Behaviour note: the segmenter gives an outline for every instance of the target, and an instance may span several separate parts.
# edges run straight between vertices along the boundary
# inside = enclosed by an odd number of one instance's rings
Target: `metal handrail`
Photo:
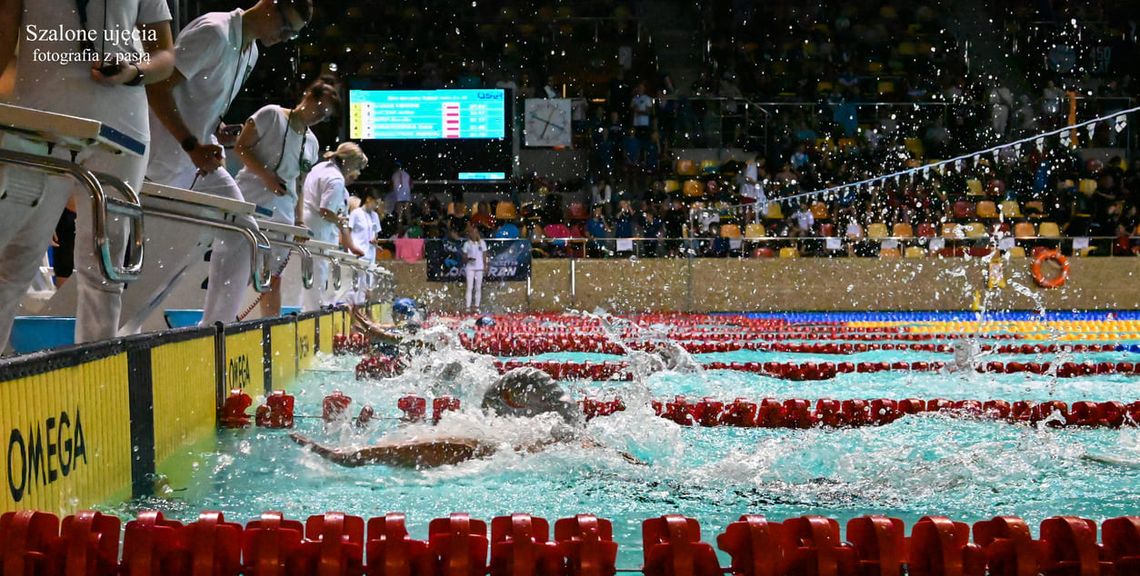
[[[269,241],[263,233],[243,226],[182,214],[173,211],[152,207],[144,207],[144,212],[156,216],[182,222],[201,225],[236,232],[242,235],[253,247],[251,259],[251,281],[256,292],[263,293],[270,291],[270,281],[272,273],[272,248]]]
[[[282,230],[275,229],[275,227],[291,226],[275,222],[263,220],[255,220],[258,224],[259,228],[269,240],[270,244],[284,247],[300,256],[301,260],[301,276],[303,288],[310,289],[314,283],[313,272],[313,256],[311,251],[291,237],[291,235]],[[305,235],[306,240],[311,237]],[[299,228],[307,231],[307,229]]]
[[[92,199],[93,231],[95,245],[101,252],[100,266],[105,278],[112,282],[129,282],[137,279],[141,273],[143,258],[142,235],[142,210],[137,196],[128,184],[113,176],[94,173],[75,163],[50,157],[4,149],[0,149],[0,163],[8,163],[46,172],[69,176],[89,191]],[[110,211],[130,219],[135,237],[135,250],[131,251],[130,260],[126,265],[115,262],[111,255],[110,242],[106,229],[108,204],[112,205]],[[103,183],[113,187],[125,196],[126,200],[109,200],[104,192]]]

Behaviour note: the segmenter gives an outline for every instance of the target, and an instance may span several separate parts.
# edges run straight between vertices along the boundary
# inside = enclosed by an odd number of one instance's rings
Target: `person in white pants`
[[[330,117],[339,105],[339,97],[335,87],[318,80],[307,89],[300,103],[293,109],[272,105],[264,106],[246,121],[235,147],[243,165],[235,179],[246,201],[272,212],[269,220],[291,225],[303,219],[303,206],[297,189],[303,185],[305,176],[319,160],[319,144],[310,127]],[[289,257],[289,247],[274,246],[270,291],[259,295],[261,318],[279,316],[281,309],[281,276]]]
[[[154,182],[238,200],[244,199],[239,187],[223,166],[223,145],[233,144],[240,131],[240,126],[228,126],[221,120],[255,65],[258,57],[257,41],[267,46],[294,39],[312,17],[312,0],[260,0],[250,10],[208,13],[194,20],[181,31],[176,43],[176,69],[169,79],[148,88],[153,124],[162,124],[155,129],[154,144],[146,175]],[[124,332],[134,331],[156,309],[189,267],[204,254],[204,245],[213,239],[210,273],[202,325],[235,321],[250,277],[250,246],[239,233],[222,232],[204,235],[196,248],[175,255],[163,263],[162,285],[151,294],[144,294],[146,305],[134,318],[127,319]],[[252,217],[243,217],[234,222],[240,226],[257,228]]]
[[[325,154],[326,160],[316,165],[306,178],[303,189],[304,205],[304,224],[311,230],[313,240],[334,244],[339,243],[351,252],[359,256],[365,253],[356,247],[347,231],[347,185],[353,183],[367,165],[368,158],[356,143],[346,142],[337,147],[337,151]],[[302,310],[307,312],[320,310],[327,303],[324,299],[325,286],[329,275],[329,262],[324,258],[314,258],[313,277],[313,286],[302,294]]]
[[[16,55],[14,92],[3,101],[15,105],[97,120],[149,147],[150,136],[145,85],[166,79],[174,68],[173,40],[170,25],[171,15],[164,0],[89,0],[82,12],[73,0],[7,0],[0,2],[0,71],[5,70]],[[7,344],[17,307],[34,277],[65,205],[72,195],[78,196],[75,255],[78,276],[77,343],[114,337],[120,316],[122,284],[105,280],[100,262],[102,257],[94,242],[90,193],[70,177],[50,176],[25,169],[0,166],[0,188],[4,192],[0,201],[0,348]],[[117,176],[137,191],[141,185],[147,156],[90,149],[75,159],[87,169]],[[126,220],[110,219],[105,228],[111,242],[112,260],[121,264],[127,243]],[[82,30],[94,42],[49,41],[29,40],[25,30]],[[36,58],[36,54],[52,53],[69,54],[89,49],[100,57],[100,63],[81,58],[65,64]],[[0,146],[14,150],[37,151],[19,138],[3,137]],[[120,39],[127,30],[138,35],[136,40],[107,40],[108,36]],[[68,150],[55,150],[54,157],[70,159]]]
[[[466,308],[471,311],[473,301],[475,310],[477,311],[481,304],[482,281],[487,259],[487,243],[482,239],[477,226],[469,225],[467,230],[468,238],[464,243],[462,248],[466,277]]]

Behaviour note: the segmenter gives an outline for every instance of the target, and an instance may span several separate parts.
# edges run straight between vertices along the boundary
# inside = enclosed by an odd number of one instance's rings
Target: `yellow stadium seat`
[[[924,147],[921,139],[917,138],[906,138],[904,141],[905,148],[916,158],[924,158]]]
[[[1013,200],[1002,201],[1000,205],[1000,210],[1004,218],[1009,219],[1023,218],[1018,202]]]
[[[828,208],[826,204],[822,202],[814,202],[810,208],[810,212],[815,220],[826,220],[830,219],[830,216]]]
[[[1057,238],[1061,236],[1061,231],[1057,223],[1051,222],[1043,222],[1039,225],[1038,236],[1044,238]]]
[[[517,211],[513,202],[507,201],[501,201],[496,204],[495,216],[497,220],[505,221],[509,221],[517,219]]]
[[[893,225],[891,235],[897,238],[909,239],[914,237],[913,227],[908,223],[897,223]]]
[[[1040,219],[1044,217],[1044,203],[1041,201],[1029,201],[1025,203],[1024,207],[1026,211],[1033,209],[1035,212],[1028,217],[1031,219]]]
[[[1094,193],[1097,189],[1097,181],[1092,179],[1080,179],[1078,187],[1079,191],[1083,194],[1090,194]]]
[[[885,223],[870,223],[867,228],[867,239],[877,240],[887,238],[891,236]]]
[[[905,249],[904,253],[904,257],[908,259],[920,259],[926,257],[926,251],[922,247],[916,246],[910,246]]]
[[[883,248],[880,250],[879,257],[882,259],[897,259],[901,257],[900,251],[896,248]]]
[[[987,235],[985,225],[979,222],[971,222],[964,225],[964,231],[967,238],[975,239],[984,237]]]
[[[676,159],[674,171],[677,175],[684,176],[693,176],[697,175],[697,165],[693,160],[687,159]]]
[[[913,56],[917,53],[917,48],[915,44],[908,41],[903,41],[898,46],[898,51],[899,55],[906,56]]]
[[[984,196],[985,194],[982,184],[980,180],[974,179],[970,179],[966,181],[967,187],[967,196]]]
[[[890,81],[880,81],[877,86],[878,94],[881,95],[887,95],[894,94],[895,90],[895,86],[894,82]]]
[[[942,238],[949,239],[959,239],[965,237],[965,231],[960,225],[952,223],[943,223],[941,229],[940,234]]]
[[[393,252],[386,248],[380,247],[376,249],[375,258],[377,260],[393,260],[394,256]]]
[[[797,258],[799,255],[797,248],[793,247],[782,247],[779,252],[779,258]]]
[[[1033,224],[1028,222],[1022,222],[1015,224],[1013,231],[1015,239],[1033,239],[1037,237],[1036,231]]]
[[[785,218],[783,213],[781,204],[777,202],[769,202],[767,205],[767,209],[764,218],[770,220],[781,220]]]
[[[745,229],[745,239],[762,239],[766,237],[766,231],[762,223],[749,223]]]
[[[822,93],[831,93],[834,89],[834,85],[830,82],[826,81],[822,81],[817,84],[817,92]]]
[[[987,201],[979,201],[976,206],[976,214],[979,219],[997,219],[999,216],[996,204],[992,201],[985,200]]]
[[[1015,246],[1008,251],[1011,258],[1025,258],[1026,254],[1025,249],[1019,246]]]
[[[452,202],[448,204],[447,211],[448,216],[461,217],[467,216],[467,208],[466,204],[459,202]]]
[[[837,141],[837,145],[841,150],[845,150],[856,147],[856,143],[855,139],[851,138],[839,138]]]
[[[667,193],[673,193],[678,191],[682,188],[679,180],[669,179],[664,181],[664,191]]]
[[[883,71],[883,64],[879,62],[867,62],[867,72],[874,74]]]
[[[702,160],[700,163],[700,172],[704,174],[715,174],[719,167],[719,163],[715,160]]]
[[[704,192],[704,188],[698,180],[685,180],[683,187],[683,194],[687,197],[698,197],[702,196]]]
[[[741,238],[741,231],[739,226],[735,224],[723,224],[720,228],[720,236],[726,238]]]

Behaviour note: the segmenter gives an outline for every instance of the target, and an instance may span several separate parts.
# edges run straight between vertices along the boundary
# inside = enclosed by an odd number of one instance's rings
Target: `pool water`
[[[761,513],[775,520],[817,513],[841,520],[869,513],[901,517],[909,526],[925,515],[944,515],[967,523],[1006,514],[1023,517],[1034,530],[1043,518],[1064,514],[1100,520],[1140,512],[1140,468],[1097,463],[1084,457],[1090,453],[1140,461],[1139,429],[1056,429],[930,414],[909,416],[884,427],[800,430],[684,427],[655,416],[647,404],[650,398],[797,398],[919,398],[1089,401],[1140,400],[1140,381],[1121,374],[1057,380],[1046,375],[903,372],[841,374],[829,381],[791,382],[752,373],[714,370],[690,373],[660,372],[636,382],[567,382],[574,397],[623,397],[629,410],[589,422],[587,431],[601,446],[562,445],[532,454],[503,449],[490,458],[421,472],[380,466],[339,467],[297,446],[283,430],[224,430],[213,449],[186,453],[185,460],[194,469],[193,480],[163,496],[111,506],[112,511],[130,517],[140,508],[158,508],[174,519],[191,520],[202,510],[222,510],[231,521],[245,522],[263,511],[278,510],[294,520],[334,510],[367,517],[405,511],[413,538],[426,538],[428,521],[460,510],[482,519],[523,511],[552,520],[589,512],[612,520],[619,547],[618,568],[641,567],[641,520],[674,512],[698,519],[707,542],[743,513]],[[496,374],[491,358],[455,348],[417,359],[406,375],[382,381],[356,381],[352,369],[359,358],[321,356],[316,370],[304,374],[295,388],[299,432],[336,446],[364,445],[390,433],[409,438],[429,432],[424,425],[400,426],[396,399],[410,393],[429,397],[450,393],[464,400],[464,412],[447,415],[439,426],[448,433],[472,435],[508,446],[545,438],[553,422],[486,418],[469,411]],[[698,362],[949,360],[948,353],[881,351],[839,356],[739,351],[694,356]],[[323,397],[336,389],[354,398],[351,414],[368,402],[386,419],[361,432],[346,422],[326,426],[319,418]],[[1139,361],[1140,355],[1130,352],[1070,354],[1072,361]],[[601,354],[561,353],[540,356],[548,360],[621,360]],[[1016,355],[1017,361],[1057,361],[1057,356]],[[643,463],[629,463],[619,451],[630,453]],[[986,361],[1014,358],[996,355]]]

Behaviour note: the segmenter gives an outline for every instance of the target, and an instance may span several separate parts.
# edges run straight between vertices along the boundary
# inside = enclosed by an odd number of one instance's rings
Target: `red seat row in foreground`
[[[219,512],[205,512],[189,525],[167,520],[159,512],[147,511],[127,523],[120,554],[120,519],[88,510],[62,519],[45,512],[19,511],[0,516],[0,565],[5,576],[61,575],[74,576],[190,576],[349,576],[614,576],[617,549],[610,521],[587,514],[555,521],[552,540],[547,520],[524,514],[496,517],[488,524],[460,513],[430,521],[427,542],[409,538],[403,513],[365,519],[336,513],[310,517],[303,523],[270,511],[243,525],[227,522]],[[870,515],[849,520],[843,542],[837,521],[815,515],[774,522],[757,515],[744,515],[716,537],[717,546],[731,557],[731,566],[722,569],[712,545],[703,541],[697,521],[678,514],[643,521],[644,574],[648,576],[719,576],[727,571],[737,576],[885,576],[889,575],[934,576],[1032,575],[1129,576],[1140,574],[1140,516],[1107,519],[1099,529],[1095,521],[1072,517],[1055,517],[1042,521],[1038,539],[1033,539],[1026,523],[1014,516],[979,522],[971,526],[942,517],[923,517],[906,536],[902,520]]]

